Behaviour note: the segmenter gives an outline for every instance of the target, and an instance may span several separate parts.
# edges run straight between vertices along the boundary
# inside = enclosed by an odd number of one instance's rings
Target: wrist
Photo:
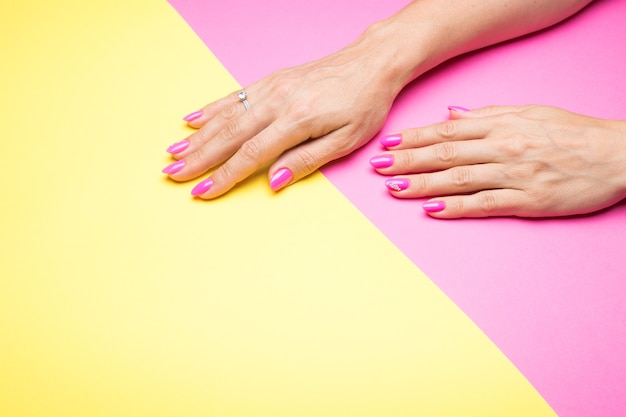
[[[374,23],[368,27],[355,43],[356,47],[360,48],[376,62],[374,69],[380,78],[396,95],[408,84],[420,75],[436,65],[433,54],[429,54],[427,50],[419,40],[419,35],[414,26],[409,27],[401,22],[397,22],[392,18]]]
[[[527,2],[520,0],[505,2],[494,0],[475,1],[453,0],[446,2],[434,0],[415,0],[393,16],[370,25],[357,42],[366,45],[383,55],[388,64],[382,71],[394,87],[400,86],[398,92],[407,84],[430,69],[455,56],[544,28],[559,21],[580,9],[591,0],[571,0],[559,2],[544,0],[535,2],[531,8]]]
[[[405,86],[421,75],[445,61],[464,52],[475,49],[473,43],[474,34],[469,28],[459,29],[458,24],[460,17],[439,3],[431,2],[416,2],[411,4],[391,17],[377,22],[369,26],[357,41],[385,57],[386,63],[384,74],[394,86],[399,86],[398,92]]]

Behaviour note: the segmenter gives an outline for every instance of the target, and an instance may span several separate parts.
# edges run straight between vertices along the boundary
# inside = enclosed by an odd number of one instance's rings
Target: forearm
[[[379,49],[385,57],[384,75],[394,84],[398,91],[415,78],[444,61],[460,54],[510,39],[548,27],[574,14],[593,0],[416,0],[391,17],[372,25],[357,42]]]

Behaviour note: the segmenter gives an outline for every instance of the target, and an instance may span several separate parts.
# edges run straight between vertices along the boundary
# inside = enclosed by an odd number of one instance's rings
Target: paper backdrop
[[[367,147],[322,172],[376,226],[472,318],[532,382],[561,416],[620,416],[626,408],[626,304],[626,232],[626,204],[589,217],[549,220],[494,219],[486,220],[437,221],[423,215],[420,201],[397,200],[389,196],[383,185],[384,179],[372,171],[367,160],[381,151],[375,139]],[[626,39],[626,2],[618,0],[599,0],[573,18],[549,30],[454,60],[414,83],[399,98],[382,133],[434,123],[446,117],[448,104],[473,108],[495,104],[549,104],[600,117],[626,118],[626,82],[626,48],[621,41]],[[400,0],[382,1],[323,0],[312,2],[275,1],[270,4],[247,0],[235,0],[222,4],[196,0],[169,0],[233,75],[244,86],[279,68],[296,65],[331,53],[356,38],[369,24],[392,14],[409,2]]]
[[[576,221],[528,221],[439,222],[423,217],[417,203],[393,201],[382,192],[381,178],[371,173],[366,162],[375,145],[277,195],[270,191],[262,171],[218,201],[202,202],[190,198],[191,184],[176,184],[162,177],[159,169],[171,162],[164,148],[190,133],[180,117],[252,80],[244,80],[225,51],[230,50],[245,70],[265,72],[283,64],[272,59],[307,60],[298,53],[325,54],[361,31],[359,19],[376,19],[386,11],[362,3],[318,3],[315,13],[301,5],[276,4],[276,8],[235,2],[175,4],[185,19],[201,18],[201,25],[191,25],[210,46],[206,47],[177,12],[164,1],[27,1],[5,4],[0,19],[2,164],[0,182],[0,415],[5,416],[363,416],[547,416],[611,414],[624,408],[623,319],[620,257],[614,256],[624,242],[618,232],[623,207]],[[441,119],[447,112],[434,100],[443,86],[440,77],[465,82],[452,66],[404,94],[385,129]],[[305,35],[321,49],[272,45],[249,35],[254,22],[271,25],[265,34],[285,42],[283,28],[295,37],[305,26],[290,12],[325,21]],[[597,23],[624,11],[621,3],[602,2],[579,17],[596,23],[592,31],[607,37],[621,36],[621,27]],[[338,182],[354,166],[359,185],[351,192],[370,196],[372,206],[364,206]],[[489,58],[497,49],[456,62],[476,77]],[[405,236],[377,219],[398,215],[411,220]],[[277,52],[251,66],[246,43]],[[593,257],[570,256],[574,239],[585,234],[580,243]],[[594,88],[600,101],[623,96],[619,89]],[[559,237],[572,244],[546,253],[544,244]],[[429,249],[428,238],[450,249],[446,255]],[[221,31],[210,43],[198,27]],[[482,105],[463,94],[455,104]],[[556,273],[550,258],[567,260]],[[371,15],[340,13],[361,8]],[[182,8],[208,4],[209,10]],[[496,272],[482,270],[491,261]],[[589,79],[609,81],[607,74]],[[587,88],[578,78],[577,92]],[[482,246],[484,253],[469,252]]]

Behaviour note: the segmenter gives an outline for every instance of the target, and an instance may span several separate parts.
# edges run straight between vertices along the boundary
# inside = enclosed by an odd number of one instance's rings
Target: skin
[[[397,198],[417,198],[440,196],[431,200],[445,203],[445,210],[429,213],[432,217],[445,218],[501,216],[543,217],[548,216],[563,216],[588,213],[608,207],[626,198],[626,121],[605,120],[576,114],[557,108],[545,106],[528,106],[518,107],[494,106],[466,112],[451,110],[451,120],[430,126],[401,132],[402,142],[384,154],[393,156],[393,166],[377,170],[382,174],[392,175],[409,181],[409,187],[401,191],[389,190]]]
[[[346,155],[368,142],[381,128],[396,96],[410,82],[428,70],[457,55],[532,32],[552,25],[579,11],[592,0],[448,0],[416,0],[390,18],[373,24],[356,41],[337,52],[322,59],[296,67],[278,71],[246,87],[251,110],[246,111],[235,92],[204,107],[200,116],[188,123],[198,131],[188,137],[189,147],[173,156],[185,162],[184,167],[169,176],[176,181],[190,181],[216,167],[211,176],[212,185],[197,197],[212,199],[225,194],[238,183],[269,163],[268,181],[286,167],[292,176],[274,190],[290,185],[331,161]],[[509,210],[488,210],[495,215],[531,215],[532,209]],[[446,200],[449,204],[444,211],[452,217],[477,214],[449,208],[459,200]],[[543,215],[561,215],[572,210],[565,208],[548,212],[544,209]],[[385,174],[403,173],[401,166],[394,166],[392,171],[380,171]],[[615,201],[618,197],[613,191],[611,197],[602,197],[605,202]],[[497,141],[484,141],[484,148],[494,147]],[[496,118],[484,118],[483,124],[496,123]],[[415,144],[422,153],[428,149],[421,144]],[[406,166],[412,172],[418,172],[419,167]],[[398,148],[399,156],[410,150]],[[483,128],[491,131],[503,124]],[[459,154],[465,153],[465,148],[458,146]],[[545,117],[536,123],[546,123]],[[535,201],[527,198],[526,205]],[[446,217],[440,212],[436,217]]]

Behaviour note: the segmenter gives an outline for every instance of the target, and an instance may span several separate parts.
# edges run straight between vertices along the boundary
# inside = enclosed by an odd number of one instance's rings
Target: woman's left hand
[[[542,106],[506,107],[496,106],[471,111],[451,106],[451,120],[426,127],[406,130],[398,134],[382,137],[381,142],[389,151],[371,159],[371,163],[380,174],[395,176],[385,182],[393,196],[400,198],[435,197],[423,205],[425,211],[437,218],[504,216],[539,217],[572,215],[593,212],[610,206],[626,198],[626,121],[605,120],[576,114],[558,108]]]
[[[396,50],[384,42],[390,35],[397,36],[390,26],[373,26],[352,44],[328,56],[309,63],[275,72],[246,87],[245,94],[236,92],[216,101],[184,118],[197,130],[185,139],[170,146],[168,150],[177,160],[162,171],[175,181],[190,181],[213,169],[210,177],[198,183],[192,190],[192,195],[205,199],[212,199],[222,195],[262,167],[269,164],[268,180],[271,188],[277,190],[292,184],[310,174],[325,164],[348,154],[368,142],[380,129],[396,96],[410,77],[403,68],[388,64]]]

